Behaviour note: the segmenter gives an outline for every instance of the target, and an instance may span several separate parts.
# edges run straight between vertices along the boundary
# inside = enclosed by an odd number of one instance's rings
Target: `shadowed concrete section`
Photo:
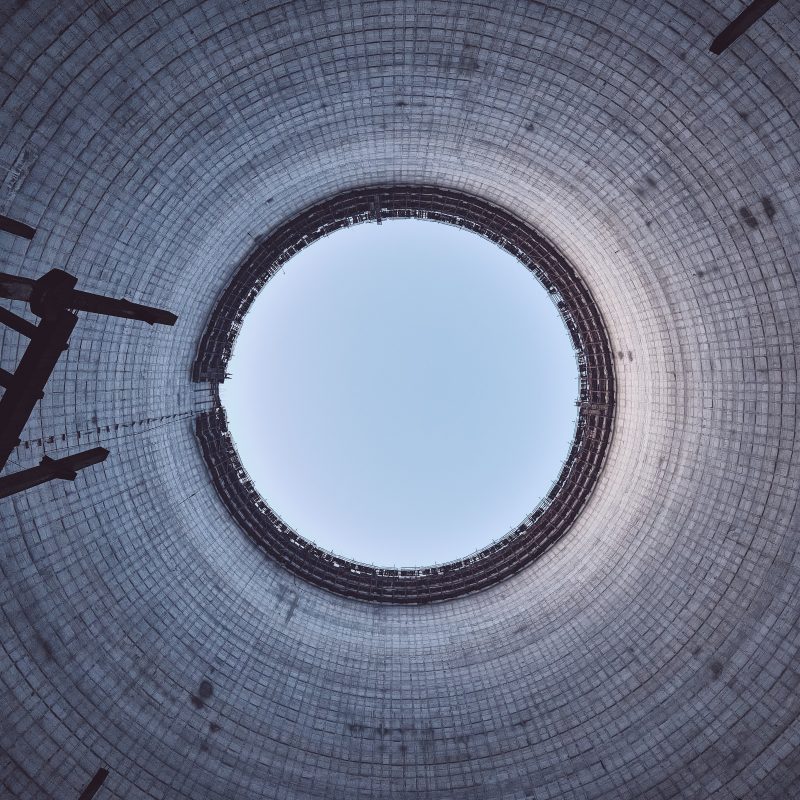
[[[800,483],[797,368],[800,304],[796,279],[800,253],[800,8],[781,1],[718,57],[708,52],[712,41],[743,4],[712,2],[340,3],[58,3],[41,0],[2,10],[1,214],[36,229],[32,241],[0,230],[5,272],[35,277],[55,267],[77,276],[84,290],[174,311],[179,322],[169,329],[89,314],[82,318],[8,464],[11,470],[100,445],[112,454],[71,482],[52,482],[0,501],[2,596],[0,794],[11,797],[78,798],[101,768],[109,770],[97,798],[570,798],[785,798],[799,795]],[[217,299],[253,243],[319,199],[361,185],[438,184],[487,199],[541,229],[581,272],[605,318],[614,353],[618,395],[614,436],[598,486],[572,530],[531,567],[484,592],[424,607],[381,606],[349,600],[312,587],[275,566],[239,531],[213,489],[193,434],[195,413],[211,408],[210,392],[190,379],[197,343]],[[2,368],[16,363],[26,340],[2,326]]]

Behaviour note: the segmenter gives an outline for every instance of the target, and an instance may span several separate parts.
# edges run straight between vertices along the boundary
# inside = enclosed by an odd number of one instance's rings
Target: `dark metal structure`
[[[171,312],[118,299],[76,290],[77,279],[63,270],[53,269],[37,280],[0,273],[0,297],[27,302],[32,313],[40,317],[42,321],[37,325],[4,308],[0,308],[0,322],[29,339],[29,343],[14,372],[0,370],[0,384],[4,389],[0,404],[0,471],[4,467],[9,457],[20,441],[19,437],[35,405],[43,396],[45,386],[61,354],[65,350],[78,319],[75,311],[79,310],[139,320],[152,324],[173,325],[178,318]],[[75,479],[78,470],[104,460],[109,452],[101,448],[96,448],[63,459],[55,460],[44,457],[40,466],[0,478],[0,498],[56,478]]]
[[[32,241],[36,231],[33,227],[14,219],[0,214],[0,231],[4,231]]]
[[[103,767],[97,770],[97,771],[85,788],[81,794],[78,800],[92,800],[102,786],[108,776],[109,770]]]
[[[45,455],[40,464],[35,467],[19,471],[10,475],[0,477],[0,499],[55,479],[74,481],[77,476],[78,471],[92,465],[103,462],[109,454],[108,449],[97,447],[69,456],[54,460]]]
[[[59,313],[63,309],[71,309],[143,321],[150,324],[174,325],[178,317],[169,311],[127,301],[74,289],[78,279],[63,270],[53,269],[37,280],[0,273],[0,297],[22,300],[28,302],[33,313],[43,318]]]
[[[545,286],[564,320],[576,352],[580,375],[579,414],[575,437],[563,469],[548,494],[516,528],[486,548],[466,558],[446,564],[414,569],[382,568],[351,561],[322,550],[298,534],[273,511],[255,489],[236,453],[218,396],[215,410],[197,416],[196,433],[216,490],[242,529],[271,557],[296,574],[325,589],[359,599],[393,603],[423,603],[446,599],[482,589],[521,570],[567,532],[585,503],[600,472],[612,432],[615,390],[612,352],[599,309],[579,275],[557,248],[536,230],[503,208],[458,191],[428,186],[376,186],[345,192],[312,206],[276,230],[250,251],[215,307],[201,340],[193,369],[193,380],[211,382],[216,388],[225,378],[225,369],[243,318],[259,291],[289,258],[317,239],[349,225],[392,218],[420,218],[452,224],[482,235],[519,259]]]
[[[709,49],[714,55],[719,55],[739,38],[773,6],[779,1],[777,0],[754,0],[732,21],[714,39]]]

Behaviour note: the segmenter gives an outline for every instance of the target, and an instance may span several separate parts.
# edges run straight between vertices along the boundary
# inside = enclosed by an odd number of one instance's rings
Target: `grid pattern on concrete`
[[[800,796],[800,606],[798,392],[800,213],[800,9],[782,0],[720,57],[707,52],[712,39],[745,5],[737,0],[559,0],[536,2],[146,2],[33,0],[0,10],[0,212],[38,228],[31,242],[0,232],[6,271],[36,276],[55,266],[78,275],[83,288],[175,310],[181,318],[169,332],[102,317],[83,316],[14,457],[19,467],[100,443],[113,454],[73,484],[51,483],[1,502],[0,794],[12,797],[76,798],[101,765],[110,769],[103,796],[118,798],[537,798],[788,798]],[[212,407],[213,397],[189,378],[197,343],[214,304],[250,247],[302,209],[342,190],[379,183],[447,186],[500,205],[545,233],[577,268],[603,311],[614,353],[618,393],[614,438],[602,477],[574,528],[530,568],[488,590],[441,604],[400,608],[345,600],[268,567],[216,497],[194,437],[194,414]],[[0,355],[7,370],[22,351],[19,337],[3,328]]]

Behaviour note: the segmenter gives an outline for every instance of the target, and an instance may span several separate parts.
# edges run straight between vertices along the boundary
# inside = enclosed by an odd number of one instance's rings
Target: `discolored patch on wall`
[[[460,54],[458,62],[458,70],[463,74],[468,76],[480,70],[481,64],[478,58],[479,48],[475,45],[469,43],[465,43]]]
[[[213,684],[207,679],[203,679],[200,683],[196,693],[191,695],[191,702],[194,707],[198,709],[202,709],[213,694]]]
[[[55,652],[53,647],[49,640],[40,634],[36,632],[36,639],[44,654],[48,662],[56,662]]]
[[[286,613],[284,621],[285,625],[290,622],[298,605],[299,601],[297,594],[293,591],[290,592],[291,597]]]
[[[352,734],[356,734],[361,733],[364,729],[364,725],[357,723],[351,723],[353,722],[347,724],[348,731]]]
[[[757,228],[759,223],[751,211],[747,207],[743,206],[739,208],[739,214],[742,220],[751,228]]]

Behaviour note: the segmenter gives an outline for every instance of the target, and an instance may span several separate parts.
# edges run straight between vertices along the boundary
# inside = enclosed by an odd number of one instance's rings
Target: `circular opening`
[[[235,523],[273,562],[321,588],[360,600],[389,603],[424,603],[446,600],[493,585],[525,568],[569,531],[589,499],[602,468],[612,434],[615,399],[613,356],[600,312],[588,288],[563,254],[535,228],[504,208],[457,190],[421,185],[359,187],[323,199],[274,227],[246,253],[215,305],[199,341],[192,372],[194,382],[210,384],[211,405],[195,417],[196,436],[213,485]],[[576,354],[579,376],[579,396],[574,434],[567,458],[553,486],[511,532],[497,531],[495,540],[479,551],[457,560],[425,567],[404,568],[369,565],[322,549],[290,527],[261,496],[243,466],[236,450],[219,394],[228,373],[233,347],[247,311],[267,282],[282,274],[289,259],[313,243],[338,230],[364,222],[402,219],[439,221],[479,234],[518,259],[543,285],[561,313]]]
[[[349,227],[317,240],[285,263],[255,300],[242,324],[220,393],[238,454],[255,487],[279,518],[320,548],[361,563],[406,567],[455,561],[481,549],[514,527],[542,500],[563,468],[575,430],[579,377],[573,346],[561,316],[546,289],[514,256],[473,232],[441,223],[408,219]]]

